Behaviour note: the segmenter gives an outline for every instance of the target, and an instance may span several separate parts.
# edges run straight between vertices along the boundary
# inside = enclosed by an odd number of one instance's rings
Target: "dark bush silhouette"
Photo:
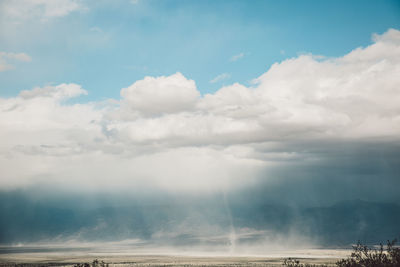
[[[338,261],[336,264],[339,267],[360,267],[358,266],[367,267],[400,267],[400,248],[395,246],[397,239],[387,242],[387,248],[385,249],[381,243],[379,249],[375,249],[369,248],[365,245],[363,245],[359,242],[353,248],[353,252],[349,258]]]
[[[92,264],[88,263],[79,263],[74,265],[74,267],[108,267],[109,265],[110,264],[103,262],[105,261],[99,261],[98,259],[94,259],[96,260],[93,260]]]
[[[289,258],[287,259],[285,259],[283,264],[284,266],[293,267],[327,267],[327,265],[322,265],[308,264],[304,264],[300,263],[300,261],[295,259]]]
[[[369,248],[369,247],[358,242],[357,245],[353,246],[353,251],[349,258],[340,260],[336,262],[336,266],[341,267],[400,267],[400,247],[395,246],[397,241],[396,239],[392,241],[387,241],[386,249],[381,243],[379,249]],[[291,267],[314,267],[318,266],[322,267],[328,265],[319,265],[303,264],[298,260],[289,258],[284,260],[283,265]]]

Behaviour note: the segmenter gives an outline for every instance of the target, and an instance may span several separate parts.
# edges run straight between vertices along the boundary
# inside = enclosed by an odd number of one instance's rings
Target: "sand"
[[[179,255],[179,252],[170,255],[166,254],[153,255],[149,253],[143,254],[136,254],[133,252],[114,252],[75,250],[62,251],[62,250],[49,252],[31,248],[22,250],[2,249],[0,253],[0,266],[15,266],[16,264],[28,266],[72,266],[78,263],[91,263],[95,259],[108,263],[110,267],[147,266],[281,266],[284,259],[289,257],[299,259],[301,263],[322,264],[333,265],[339,259],[347,257],[351,252],[350,250],[336,249],[311,249],[276,251],[271,251],[263,255],[211,255],[190,255],[190,253],[184,252],[188,255]]]

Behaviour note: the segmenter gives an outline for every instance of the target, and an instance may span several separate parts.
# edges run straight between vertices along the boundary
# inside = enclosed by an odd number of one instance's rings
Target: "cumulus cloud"
[[[24,91],[14,98],[0,98],[0,166],[4,177],[1,181],[1,186],[20,186],[27,183],[52,182],[58,184],[78,183],[87,188],[95,184],[102,188],[150,186],[174,190],[210,190],[215,187],[234,188],[250,182],[253,178],[264,177],[272,167],[301,162],[315,163],[324,158],[341,155],[334,147],[337,143],[353,141],[371,143],[379,150],[378,142],[398,142],[400,133],[400,32],[392,29],[381,35],[373,35],[374,43],[367,47],[355,49],[343,57],[326,59],[309,55],[303,55],[274,64],[249,87],[237,83],[221,88],[217,92],[200,96],[194,81],[178,73],[169,76],[147,77],[121,90],[121,99],[103,103],[69,104],[62,100],[86,94],[85,90],[74,84],[64,84]]]
[[[133,111],[138,111],[144,114],[150,114],[175,113],[175,112],[191,110],[200,95],[196,88],[195,81],[186,79],[181,73],[177,73],[170,76],[152,77],[146,77],[142,80],[136,82],[130,86],[121,90],[122,102],[123,107],[128,108]]]
[[[24,53],[16,53],[4,52],[0,52],[0,72],[8,70],[13,69],[15,68],[13,64],[9,62],[17,61],[28,62],[29,62],[32,60],[30,56]]]

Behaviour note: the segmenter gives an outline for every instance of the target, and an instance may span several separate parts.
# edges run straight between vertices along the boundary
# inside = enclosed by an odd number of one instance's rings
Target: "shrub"
[[[100,263],[100,261],[96,259],[94,260],[93,260],[92,264],[88,263],[79,263],[74,265],[74,267],[109,267],[109,264],[104,262],[105,261],[101,261]]]
[[[400,267],[400,248],[395,246],[397,239],[387,242],[387,247],[385,250],[383,245],[381,243],[379,249],[375,249],[369,248],[365,245],[363,245],[359,242],[353,247],[353,251],[350,257],[346,259],[340,260],[335,264],[339,267]]]
[[[340,260],[336,262],[336,266],[341,267],[400,267],[400,248],[395,246],[397,239],[387,242],[386,248],[381,243],[379,249],[369,248],[359,242],[353,247],[353,251],[349,258]],[[289,258],[284,260],[283,265],[290,267],[313,267],[320,266],[322,267],[327,265],[319,265],[303,264],[298,260]]]
[[[300,263],[300,261],[295,259],[289,258],[288,259],[284,259],[284,263],[283,264],[284,266],[293,267],[325,267],[328,265],[320,265],[308,264],[304,264]]]

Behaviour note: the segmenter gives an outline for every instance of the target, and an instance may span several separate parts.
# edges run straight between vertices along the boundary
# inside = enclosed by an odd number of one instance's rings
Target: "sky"
[[[256,1],[250,4],[245,1],[133,1],[126,0],[110,1],[18,1],[3,0],[1,4],[0,37],[0,50],[4,53],[23,53],[28,56],[24,59],[2,57],[2,69],[13,69],[0,72],[1,85],[0,95],[6,97],[16,96],[20,91],[50,84],[77,83],[90,93],[81,101],[98,100],[109,98],[119,98],[119,90],[146,76],[171,75],[178,72],[195,81],[201,94],[217,91],[222,86],[238,82],[246,85],[266,71],[276,62],[308,53],[330,57],[341,56],[356,48],[371,44],[371,33],[382,34],[390,28],[398,28],[400,7],[398,1]]]
[[[188,198],[221,195],[222,199],[251,206],[256,203],[278,203],[303,207],[333,205],[342,201],[362,200],[400,204],[400,3],[396,1],[154,1],[2,0],[0,7],[0,194],[27,192],[43,196],[77,195],[81,197],[92,194],[110,195],[111,203],[119,203],[120,197],[134,195],[145,201],[162,201],[163,196]]]

